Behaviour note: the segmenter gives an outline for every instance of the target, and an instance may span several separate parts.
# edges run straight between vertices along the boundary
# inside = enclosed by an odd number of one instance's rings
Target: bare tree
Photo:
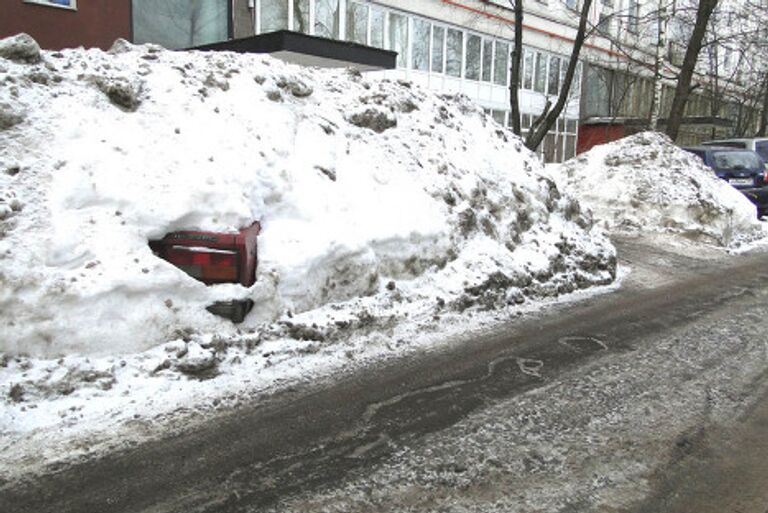
[[[521,133],[520,112],[519,100],[520,78],[520,72],[523,48],[522,40],[523,38],[523,0],[514,0],[515,26],[515,35],[511,57],[510,72],[510,83],[509,87],[510,97],[510,113],[513,132],[520,137]]]
[[[718,0],[699,0],[694,28],[688,41],[688,45],[679,74],[666,128],[667,135],[673,140],[677,139],[682,122],[685,106],[691,93],[691,83],[700,52],[703,46],[704,38],[711,15],[718,3]]]
[[[563,84],[560,90],[557,101],[554,106],[548,100],[540,116],[534,120],[526,137],[525,144],[530,150],[536,150],[539,146],[548,132],[556,123],[568,99],[579,59],[579,55],[586,38],[589,13],[593,0],[584,0],[580,13],[578,30],[574,41]]]

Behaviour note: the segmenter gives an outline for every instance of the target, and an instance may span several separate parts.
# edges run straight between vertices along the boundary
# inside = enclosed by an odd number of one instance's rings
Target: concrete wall
[[[131,0],[78,0],[76,10],[24,2],[23,0],[3,0],[2,11],[0,18],[0,37],[5,37],[25,31],[39,42],[40,46],[47,49],[58,49],[81,46],[108,49],[117,38],[131,39]]]

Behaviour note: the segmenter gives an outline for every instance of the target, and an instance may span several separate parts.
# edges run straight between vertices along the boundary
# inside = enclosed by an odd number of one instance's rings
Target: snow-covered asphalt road
[[[543,311],[507,324],[494,335],[384,365],[319,389],[294,389],[212,420],[200,429],[153,442],[32,480],[0,484],[0,512],[365,511],[548,511],[632,511],[664,502],[664,493],[687,458],[705,458],[708,433],[723,433],[756,403],[768,383],[768,315],[768,253],[732,256],[663,249],[637,240],[618,241],[620,259],[633,270],[618,291]],[[754,479],[768,479],[765,465],[748,467]]]

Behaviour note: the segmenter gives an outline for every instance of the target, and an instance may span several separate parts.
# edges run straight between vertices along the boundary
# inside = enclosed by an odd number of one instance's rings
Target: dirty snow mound
[[[422,304],[431,316],[434,309],[495,308],[609,282],[615,277],[615,252],[601,229],[594,228],[572,199],[563,197],[530,152],[464,98],[439,96],[408,84],[367,78],[356,72],[305,69],[263,56],[226,53],[176,52],[119,42],[108,52],[81,49],[41,53],[27,36],[0,42],[0,192],[0,351],[49,356],[72,353],[111,354],[140,351],[189,333],[235,334],[238,327],[205,311],[205,306],[217,300],[250,297],[257,305],[240,328],[253,331],[283,315],[369,295],[373,305]],[[152,254],[147,242],[175,230],[235,231],[256,220],[262,222],[257,283],[249,289],[233,283],[208,287]],[[211,363],[203,355],[195,360],[204,367]]]
[[[563,164],[558,172],[565,176],[568,189],[587,207],[612,230],[671,232],[724,246],[731,246],[763,236],[755,208],[742,194],[715,175],[699,158],[675,146],[668,137],[657,133],[645,132],[594,148],[588,152]]]

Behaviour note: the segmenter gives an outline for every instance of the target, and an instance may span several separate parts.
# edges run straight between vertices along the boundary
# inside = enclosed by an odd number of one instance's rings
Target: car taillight
[[[239,256],[237,251],[221,250],[209,248],[197,247],[173,246],[167,250],[165,257],[168,261],[181,269],[193,277],[208,282],[224,282],[237,281],[239,274]]]
[[[155,255],[177,266],[195,278],[207,284],[223,283],[227,282],[238,283],[246,287],[252,286],[255,281],[255,274],[257,263],[257,238],[261,229],[260,223],[256,221],[249,226],[242,229],[237,233],[221,232],[181,231],[168,233],[161,240],[150,240],[149,245]]]
[[[768,185],[768,166],[767,164],[763,175],[763,183],[764,185]]]

